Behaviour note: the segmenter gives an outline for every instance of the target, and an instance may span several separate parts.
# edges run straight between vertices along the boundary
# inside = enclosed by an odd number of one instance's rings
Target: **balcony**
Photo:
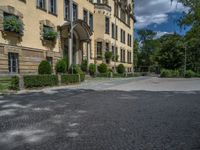
[[[96,3],[94,4],[95,8],[96,9],[100,9],[105,10],[111,12],[111,7],[109,5],[101,3]]]

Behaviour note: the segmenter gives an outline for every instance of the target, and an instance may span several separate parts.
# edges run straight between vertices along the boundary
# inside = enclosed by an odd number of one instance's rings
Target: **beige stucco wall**
[[[134,22],[132,18],[131,20],[130,27],[129,27],[117,18],[114,15],[114,0],[108,0],[108,6],[112,7],[111,8],[111,11],[109,11],[105,9],[100,9],[96,8],[95,10],[94,17],[95,18],[94,23],[95,28],[94,33],[94,40],[97,41],[101,39],[110,43],[110,52],[111,50],[111,46],[115,46],[115,42],[118,48],[119,61],[115,64],[117,65],[121,63],[120,60],[120,49],[122,48],[126,50],[126,54],[125,59],[127,63],[127,53],[128,51],[132,53],[132,63],[133,61],[133,39],[134,33],[133,35],[134,27]],[[115,41],[116,40],[112,38],[112,23],[116,24],[118,27],[118,39]],[[110,34],[105,34],[105,18],[106,16],[110,18]],[[121,29],[125,30],[126,34],[126,42],[125,44],[121,42],[120,37],[120,31]],[[132,47],[128,46],[127,41],[127,34],[130,34],[132,37]],[[124,64],[126,68],[132,68],[133,66],[133,64],[123,63]],[[111,62],[110,67],[114,66],[114,62]],[[130,0],[127,2],[131,4],[131,0]],[[105,51],[105,47],[103,47],[103,51]],[[98,63],[101,63],[103,61],[98,61]],[[96,51],[96,46],[95,49]]]

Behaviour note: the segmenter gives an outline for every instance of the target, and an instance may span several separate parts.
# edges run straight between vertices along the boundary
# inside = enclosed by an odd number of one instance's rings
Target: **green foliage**
[[[67,71],[68,66],[67,68],[68,65],[67,64],[67,60],[65,59],[61,59],[57,61],[55,68],[57,73],[66,73]]]
[[[187,70],[185,76],[187,78],[196,77],[197,75],[194,71],[190,70]]]
[[[80,74],[80,80],[82,83],[85,79],[85,73],[81,73],[83,74]]]
[[[105,58],[108,63],[109,63],[109,62],[112,58],[112,52],[106,51],[105,54]]]
[[[10,16],[5,16],[4,19],[3,26],[5,31],[13,32],[23,34],[24,26],[20,19],[15,16],[8,15]]]
[[[124,74],[125,72],[125,68],[123,64],[119,64],[117,67],[117,72],[120,74]]]
[[[57,32],[55,31],[54,30],[52,27],[47,27],[45,26],[43,30],[43,38],[46,40],[55,40],[57,36]]]
[[[81,64],[81,69],[83,72],[87,72],[88,62],[87,60],[83,60]]]
[[[14,90],[19,90],[19,77],[17,76],[13,76],[11,79],[11,83],[9,87],[9,89]]]
[[[106,73],[108,70],[108,68],[106,64],[103,63],[99,65],[98,68],[99,73]]]
[[[42,75],[47,74],[51,74],[52,72],[51,66],[49,62],[45,60],[43,60],[39,65],[38,69],[38,73]]]
[[[164,35],[160,40],[162,45],[161,49],[159,53],[159,63],[161,67],[162,68],[169,69],[173,70],[178,69],[182,67],[184,63],[183,64],[184,58],[184,45],[182,39],[179,35],[174,34],[172,35]]]
[[[28,75],[24,76],[24,84],[25,88],[43,87],[48,86],[54,86],[58,85],[58,77],[55,75]]]
[[[73,64],[73,66],[72,64],[69,70],[69,73],[74,74],[82,74],[83,72],[80,67],[81,66],[77,65]]]
[[[114,73],[113,76],[113,78],[124,78],[125,76],[124,72],[123,74],[119,73]]]
[[[157,33],[151,30],[147,29],[139,29],[141,30],[137,30],[139,31],[137,32],[140,39],[140,41],[144,42],[148,40],[153,40]]]
[[[170,78],[175,77],[180,77],[180,72],[178,70],[174,70],[162,69],[161,72],[160,77],[164,77],[162,78],[166,77]]]
[[[112,60],[118,62],[119,56],[120,55],[113,55],[112,58]]]
[[[106,72],[108,73],[101,73],[97,74],[97,77],[108,78],[112,77],[111,76],[111,72]]]
[[[63,84],[67,84],[78,83],[79,81],[79,75],[77,74],[69,74],[67,75],[61,75],[61,83]]]
[[[96,65],[91,63],[89,66],[89,71],[90,75],[94,76],[96,73]]]

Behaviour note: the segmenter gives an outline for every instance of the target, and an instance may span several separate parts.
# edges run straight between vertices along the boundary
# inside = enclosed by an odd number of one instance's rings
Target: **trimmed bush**
[[[112,58],[112,52],[107,51],[106,53],[105,51],[105,58],[107,63],[109,63]]]
[[[198,75],[196,73],[191,70],[187,70],[185,76],[185,78],[189,78],[196,77]]]
[[[69,68],[69,73],[72,74],[82,74],[83,72],[80,67],[79,65],[73,65],[75,64],[71,65],[70,70]]]
[[[83,60],[81,64],[81,69],[83,72],[87,72],[88,62],[87,60]]]
[[[69,74],[67,75],[61,75],[61,83],[63,84],[67,84],[78,83],[79,81],[79,75],[77,74]]]
[[[120,78],[125,77],[125,74],[114,73],[113,76],[113,78]]]
[[[45,60],[43,60],[39,65],[38,69],[38,73],[41,75],[47,74],[51,74],[52,72],[51,66],[49,62]]]
[[[17,76],[13,76],[11,79],[11,83],[9,87],[9,89],[14,90],[19,90],[19,77]]]
[[[58,77],[55,75],[28,75],[24,76],[24,84],[25,88],[43,87],[48,86],[54,86],[58,85]]]
[[[125,72],[125,68],[123,64],[119,64],[117,68],[117,72],[120,74],[124,74]]]
[[[108,70],[108,68],[106,64],[103,63],[99,65],[98,68],[99,73],[106,73]]]
[[[80,80],[81,82],[85,81],[85,73],[81,73],[83,74],[80,74]]]
[[[61,59],[57,61],[56,66],[55,68],[57,73],[66,73],[67,72],[67,68],[68,64],[67,66],[67,60],[65,59]]]
[[[90,75],[94,76],[96,73],[96,65],[91,63],[89,66],[89,71]]]
[[[111,77],[111,73],[109,72],[105,73],[101,73],[97,74],[97,77],[110,78]]]

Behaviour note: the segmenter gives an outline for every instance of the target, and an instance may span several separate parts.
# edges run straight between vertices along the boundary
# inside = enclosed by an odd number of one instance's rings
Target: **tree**
[[[138,29],[138,33],[137,31],[140,41],[140,42],[144,42],[149,40],[153,40],[155,37],[157,33],[151,30],[147,29],[140,29],[139,31]]]
[[[163,68],[168,69],[172,69],[172,70],[176,69],[180,69],[183,65],[184,55],[184,47],[183,38],[180,36],[176,34],[169,34],[162,36],[160,39],[161,44],[161,48],[159,54],[159,65]]]

